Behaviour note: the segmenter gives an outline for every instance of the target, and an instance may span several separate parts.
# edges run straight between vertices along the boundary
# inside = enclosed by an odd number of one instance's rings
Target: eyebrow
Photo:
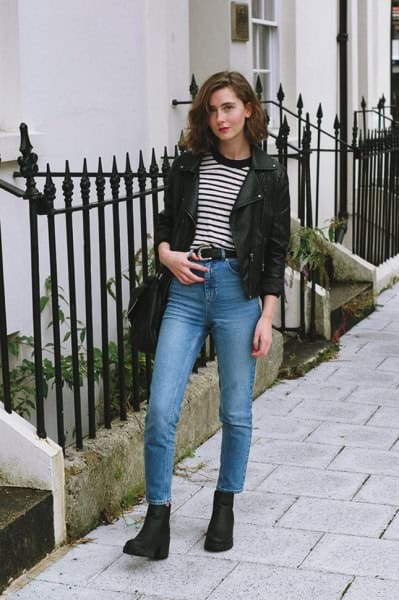
[[[227,101],[229,102],[225,102],[221,104],[221,108],[222,107],[229,105],[235,105],[235,102],[233,101]],[[209,105],[210,110],[211,109],[216,108],[214,105]]]

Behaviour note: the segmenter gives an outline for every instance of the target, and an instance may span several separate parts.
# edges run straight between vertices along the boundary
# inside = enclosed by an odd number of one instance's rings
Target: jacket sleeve
[[[290,234],[290,201],[288,176],[286,170],[282,167],[276,183],[274,203],[275,208],[272,226],[269,238],[265,246],[264,267],[261,283],[261,295],[264,296],[269,294],[279,296],[282,294],[284,287],[284,277],[287,253]]]
[[[167,184],[164,195],[164,208],[158,215],[157,224],[154,233],[154,243],[156,250],[161,242],[165,241],[170,243],[171,241],[174,224],[175,214],[175,209],[173,200],[175,196],[175,190],[177,183],[178,163],[178,159],[173,162],[169,175]]]

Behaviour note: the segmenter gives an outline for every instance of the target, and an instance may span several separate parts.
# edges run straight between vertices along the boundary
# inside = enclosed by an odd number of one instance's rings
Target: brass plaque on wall
[[[249,38],[249,13],[248,4],[243,3],[231,2],[231,37],[232,41],[248,42]]]

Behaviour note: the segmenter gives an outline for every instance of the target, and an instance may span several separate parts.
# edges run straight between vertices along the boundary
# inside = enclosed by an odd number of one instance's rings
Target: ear
[[[252,104],[251,102],[247,102],[245,105],[245,117],[248,118],[252,116],[253,109]]]

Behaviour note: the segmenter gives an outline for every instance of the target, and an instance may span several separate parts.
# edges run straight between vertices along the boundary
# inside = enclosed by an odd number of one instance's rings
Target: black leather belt
[[[211,259],[221,259],[223,260],[227,258],[237,258],[237,254],[235,250],[231,250],[219,247],[204,246],[200,246],[200,247],[194,250],[200,260]]]

